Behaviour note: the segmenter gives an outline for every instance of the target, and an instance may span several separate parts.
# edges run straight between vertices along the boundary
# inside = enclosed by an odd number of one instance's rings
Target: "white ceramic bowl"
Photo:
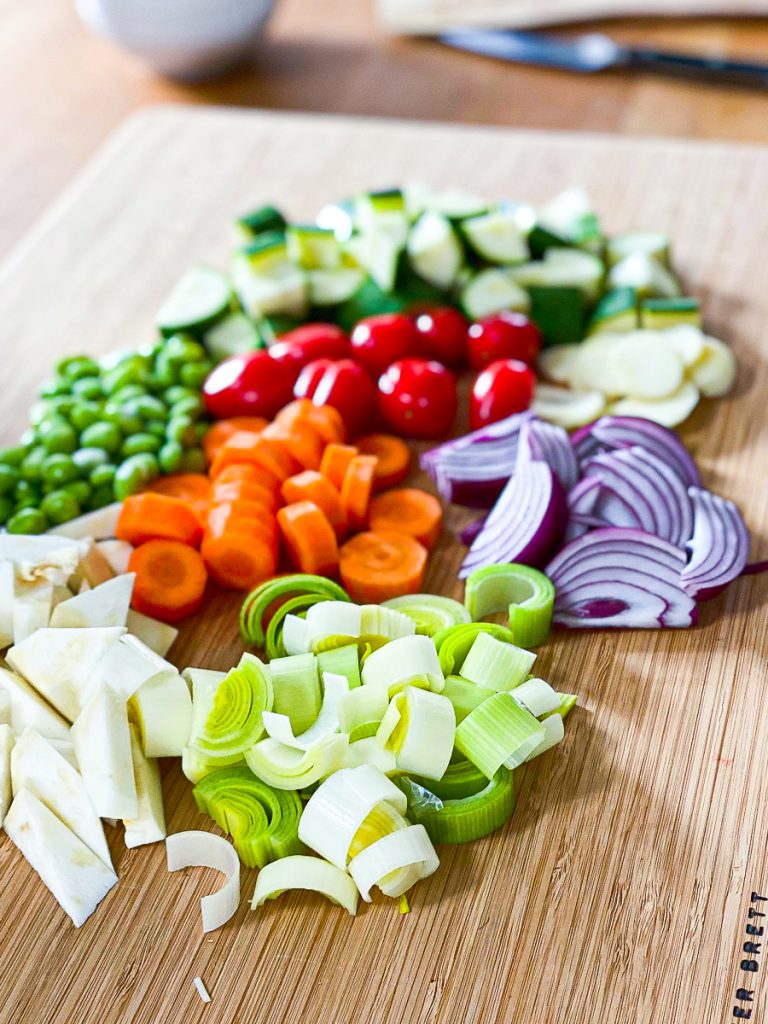
[[[272,9],[274,0],[76,0],[77,9],[84,23],[94,31],[111,39],[140,56],[160,73],[174,78],[201,79],[220,74],[248,57]]]

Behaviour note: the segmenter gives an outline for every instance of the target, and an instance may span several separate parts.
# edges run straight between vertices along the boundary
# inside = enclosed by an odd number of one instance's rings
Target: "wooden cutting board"
[[[354,919],[316,897],[287,895],[254,914],[247,908],[256,873],[243,871],[243,906],[227,927],[203,937],[198,902],[220,879],[208,870],[167,875],[162,845],[126,852],[117,829],[109,837],[121,883],[77,932],[9,841],[0,841],[0,1023],[5,1024],[175,1024],[210,1021],[238,1024],[438,1022],[442,1024],[580,1024],[599,1020],[619,1024],[717,1024],[731,1020],[739,985],[754,991],[753,1021],[768,1020],[768,957],[745,953],[751,896],[768,896],[768,755],[766,579],[752,576],[703,608],[701,626],[690,631],[557,636],[540,651],[540,672],[560,689],[579,693],[580,707],[568,718],[565,742],[522,772],[517,810],[507,828],[469,847],[443,848],[439,873],[413,890],[412,913],[402,917],[392,902],[377,901]],[[677,264],[704,305],[711,330],[734,344],[741,366],[737,391],[729,399],[700,406],[685,433],[710,485],[741,503],[755,538],[753,557],[768,557],[764,533],[768,519],[766,399],[768,379],[768,203],[768,152],[752,148],[160,107],[130,120],[0,271],[0,389],[4,440],[18,436],[37,384],[57,357],[83,349],[98,352],[147,340],[158,303],[181,272],[194,261],[224,262],[233,215],[269,199],[299,218],[310,218],[327,199],[411,179],[540,202],[573,182],[588,187],[610,230],[643,226],[671,230]],[[172,654],[177,663],[227,669],[239,656],[235,599],[221,596],[185,628]],[[213,826],[199,814],[176,764],[164,773],[169,830]],[[429,584],[446,594],[460,594],[454,578],[462,550],[447,538],[433,558]],[[206,1008],[191,985],[200,974],[214,997]],[[759,964],[757,974],[741,969],[741,960]],[[464,515],[452,510],[449,529]]]

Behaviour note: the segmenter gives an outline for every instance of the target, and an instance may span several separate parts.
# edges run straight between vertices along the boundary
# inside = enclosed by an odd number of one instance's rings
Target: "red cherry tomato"
[[[374,315],[359,321],[352,331],[351,340],[352,356],[360,362],[374,377],[378,377],[391,363],[415,353],[418,346],[418,336],[413,319],[404,313]]]
[[[370,426],[376,405],[376,391],[368,373],[360,364],[351,359],[332,360],[328,359],[318,359],[306,365],[299,376],[294,389],[294,397],[299,398],[310,398],[315,405],[330,405],[337,409],[343,420],[349,436],[353,437],[363,432]]]
[[[470,421],[472,429],[476,429],[527,409],[530,405],[534,394],[536,378],[531,368],[521,361],[513,359],[501,359],[493,362],[478,375],[472,387],[470,403]]]
[[[516,359],[534,367],[541,347],[541,335],[536,325],[523,314],[510,311],[502,311],[471,325],[468,333],[467,354],[470,367],[475,370],[481,370],[498,359]]]
[[[266,350],[229,357],[215,367],[208,376],[203,386],[203,394],[207,410],[215,418],[227,418],[241,416],[258,416],[270,419],[293,398],[293,388],[297,375],[297,370],[292,364],[275,362]]]
[[[457,406],[456,382],[454,375],[439,362],[412,358],[398,361],[389,366],[381,376],[378,383],[379,394],[378,403],[380,411],[390,429],[407,437],[428,439],[444,436],[451,429]]]
[[[268,348],[270,357],[280,362],[292,363],[297,371],[313,360],[321,358],[340,359],[349,356],[350,349],[349,340],[345,332],[335,325],[326,323],[308,323],[284,334]]]
[[[419,351],[427,358],[437,360],[448,366],[462,366],[466,357],[467,335],[469,324],[465,317],[457,310],[450,307],[440,307],[420,313],[415,322],[418,338]]]

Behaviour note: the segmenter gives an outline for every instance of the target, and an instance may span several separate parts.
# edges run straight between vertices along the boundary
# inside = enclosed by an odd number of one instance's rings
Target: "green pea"
[[[4,449],[0,452],[0,464],[4,464],[19,467],[29,452],[29,447],[20,444]]]
[[[141,453],[128,457],[117,469],[114,481],[114,492],[117,500],[122,500],[137,492],[159,475],[159,464],[154,455],[147,453]]]
[[[207,354],[205,348],[192,338],[186,335],[179,334],[169,337],[165,344],[162,354],[165,358],[177,363],[197,362],[206,359]]]
[[[25,480],[31,482],[39,481],[42,477],[42,470],[43,464],[48,454],[43,446],[37,446],[31,449],[22,462],[20,469],[21,477]]]
[[[4,495],[12,492],[15,488],[20,478],[19,469],[6,464],[0,464],[0,495]]]
[[[47,452],[52,453],[62,453],[71,454],[77,447],[77,434],[74,428],[65,422],[59,421],[46,420],[38,427],[38,435]]]
[[[76,497],[68,490],[53,490],[42,499],[40,509],[53,524],[61,524],[80,515],[81,507]]]
[[[40,534],[47,530],[49,523],[44,513],[38,509],[32,508],[26,508],[18,511],[8,519],[6,526],[9,533],[16,534]]]
[[[175,385],[166,389],[163,395],[163,399],[168,406],[173,406],[187,398],[196,398],[200,395],[198,390],[179,385]]]
[[[178,376],[178,368],[177,364],[167,357],[165,353],[161,353],[155,361],[155,365],[153,379],[160,385],[165,388],[170,387],[179,383]]]
[[[201,395],[195,394],[180,400],[173,405],[170,411],[170,417],[183,416],[187,416],[193,419],[199,418],[205,411],[205,406]]]
[[[30,505],[37,506],[42,498],[41,489],[39,484],[22,479],[17,484],[14,493],[14,498],[17,508],[26,507]]]
[[[31,449],[36,443],[36,434],[34,428],[29,428],[23,432],[19,439],[19,442],[21,446],[27,449]]]
[[[14,514],[14,504],[12,499],[6,496],[0,496],[0,525],[4,525],[9,518]]]
[[[102,448],[111,455],[116,454],[122,445],[122,434],[120,430],[114,423],[106,422],[98,422],[88,427],[80,434],[80,442],[83,447],[95,447]]]
[[[179,378],[182,384],[191,388],[201,388],[212,369],[212,364],[208,361],[192,363],[184,364],[179,371]]]
[[[101,408],[98,403],[90,401],[79,401],[72,407],[69,417],[70,421],[77,431],[82,431],[100,420],[101,416]]]
[[[104,465],[109,462],[109,455],[103,448],[91,447],[85,447],[79,449],[73,453],[72,459],[82,476],[89,477],[91,472],[98,466]]]
[[[188,417],[177,417],[169,420],[166,429],[166,436],[169,441],[175,441],[185,447],[191,447],[195,442],[195,433],[193,421]]]
[[[158,459],[161,469],[166,473],[173,473],[181,469],[184,453],[183,447],[175,441],[169,441],[162,446],[158,453]]]
[[[109,487],[111,491],[117,467],[111,464],[106,464],[95,467],[89,475],[89,483],[95,490],[105,487]]]
[[[99,372],[99,366],[92,358],[85,356],[66,357],[58,363],[55,369],[58,376],[68,379],[70,381],[75,381],[82,378],[98,376]]]
[[[195,473],[201,473],[205,471],[208,465],[204,450],[197,447],[193,447],[188,449],[184,452],[181,467],[184,472]]]
[[[138,432],[126,438],[121,449],[121,455],[126,457],[145,452],[156,453],[160,448],[162,443],[160,438],[145,432]]]
[[[79,472],[77,467],[69,455],[61,453],[56,453],[48,456],[44,461],[42,467],[42,476],[45,483],[60,485],[65,484],[77,479]]]
[[[30,409],[29,420],[32,425],[36,427],[49,419],[57,419],[62,422],[67,422],[74,402],[72,396],[60,396],[44,400],[37,403]]]
[[[94,400],[102,398],[104,394],[100,378],[96,376],[83,376],[72,383],[72,393],[78,397],[90,400]]]
[[[45,382],[41,387],[39,393],[42,398],[49,398],[65,395],[69,395],[71,391],[71,382],[64,378],[58,377],[50,381]]]
[[[161,440],[165,438],[166,426],[165,422],[158,420],[145,424],[145,431],[150,434],[161,439]]]

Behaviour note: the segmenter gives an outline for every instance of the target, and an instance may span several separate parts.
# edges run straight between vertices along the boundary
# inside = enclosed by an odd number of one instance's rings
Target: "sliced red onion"
[[[681,572],[682,584],[687,593],[701,601],[713,596],[743,572],[747,562],[750,541],[748,530],[736,505],[730,501],[701,488],[692,487],[687,490],[693,504],[694,516],[693,532],[687,545],[691,553],[691,559]]]
[[[596,477],[582,479],[572,487],[567,495],[568,517],[564,538],[566,543],[581,536],[594,526],[604,525],[592,515],[601,493],[601,483]]]
[[[521,457],[514,474],[486,519],[482,529],[473,542],[459,572],[460,578],[465,578],[476,569],[486,565],[514,562],[535,566],[542,565],[561,541],[566,520],[565,495],[557,477],[546,463]]]
[[[482,517],[465,526],[459,533],[458,538],[461,543],[467,546],[471,545],[482,530],[485,523],[486,517]]]
[[[686,486],[701,486],[701,477],[697,466],[681,440],[673,431],[654,422],[640,417],[605,416],[571,434],[570,440],[580,464],[602,451],[639,446],[654,454],[667,465],[673,468]]]
[[[532,418],[523,424],[520,434],[520,444],[526,444],[531,458],[547,463],[557,476],[562,486],[567,490],[573,487],[579,479],[579,467],[567,433],[563,428],[539,419]]]

